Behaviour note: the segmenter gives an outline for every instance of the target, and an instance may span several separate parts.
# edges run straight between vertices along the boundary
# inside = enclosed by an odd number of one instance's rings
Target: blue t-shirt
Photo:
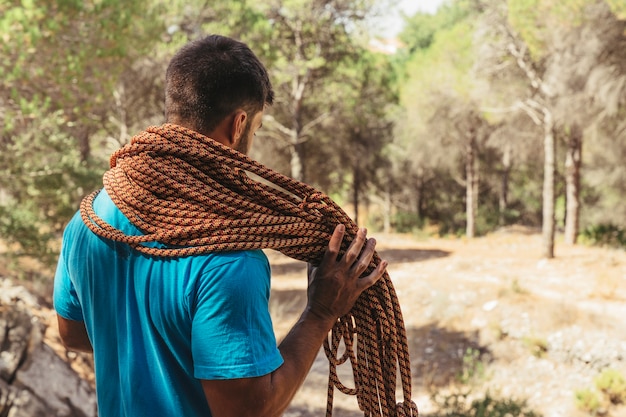
[[[94,352],[96,387],[100,417],[210,416],[209,408],[199,379],[214,380],[262,376],[276,370],[283,362],[275,340],[268,305],[270,290],[270,270],[268,260],[262,251],[229,252],[176,258],[160,258],[143,255],[124,244],[102,238],[89,231],[77,212],[66,228],[54,286],[54,306],[59,315],[69,320],[84,321]],[[141,234],[113,203],[104,189],[93,202],[96,213],[108,223],[128,234]]]

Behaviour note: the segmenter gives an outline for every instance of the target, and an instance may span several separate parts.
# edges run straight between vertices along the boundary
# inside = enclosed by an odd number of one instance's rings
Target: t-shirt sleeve
[[[56,311],[59,315],[67,319],[77,321],[83,321],[83,314],[76,290],[70,279],[70,278],[64,255],[63,249],[58,261],[54,282],[53,297],[53,304]]]
[[[239,253],[218,266],[206,272],[197,283],[196,296],[192,306],[192,352],[194,363],[194,374],[195,378],[212,380],[256,377],[271,373],[284,363],[277,346],[269,311],[270,269],[267,259],[261,251]]]

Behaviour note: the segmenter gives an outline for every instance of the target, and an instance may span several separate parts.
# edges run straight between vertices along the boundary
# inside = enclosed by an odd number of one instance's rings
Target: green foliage
[[[68,122],[62,111],[45,113],[33,119],[18,130],[5,130],[5,139],[0,156],[0,190],[10,190],[7,200],[0,208],[5,213],[0,224],[0,234],[6,241],[20,244],[22,255],[32,255],[47,261],[54,253],[50,243],[60,232],[77,207],[83,193],[96,188],[99,182],[104,162],[91,164],[81,162],[80,152],[75,139],[64,130]]]
[[[444,30],[439,31],[428,49],[417,51],[407,64],[407,74],[408,78],[401,89],[402,93],[401,98],[404,105],[409,108],[433,98],[432,93],[441,92],[445,95],[467,97],[471,88],[471,75],[468,71],[473,64],[472,43],[471,35],[473,31],[472,22],[464,21]],[[417,121],[427,118],[428,114],[420,117]],[[421,108],[422,112],[427,109]]]
[[[545,48],[545,41],[543,38],[543,33],[545,30],[545,25],[540,19],[546,12],[542,0],[512,0],[508,2],[509,19],[511,26],[519,32],[527,45],[531,55],[536,59],[539,57]]]
[[[583,230],[581,234],[582,242],[598,246],[605,246],[626,249],[626,229],[612,224],[602,224],[598,225],[589,226]]]
[[[269,68],[277,95],[276,104],[269,112],[284,127],[299,134],[295,143],[278,128],[271,132],[280,139],[273,143],[265,160],[286,168],[294,145],[302,155],[308,181],[351,202],[390,190],[397,214],[392,221],[397,230],[406,231],[432,224],[443,234],[460,234],[465,226],[464,154],[468,130],[477,126],[475,117],[511,125],[502,135],[504,143],[521,143],[512,148],[506,212],[498,214],[502,151],[491,136],[478,146],[480,190],[476,232],[483,235],[504,222],[538,226],[541,221],[541,148],[538,141],[522,141],[524,136],[542,135],[528,127],[528,120],[513,122],[502,113],[489,119],[482,114],[485,106],[508,106],[532,92],[511,57],[493,64],[484,62],[485,41],[475,42],[482,29],[478,18],[493,16],[502,2],[449,1],[433,16],[420,13],[410,17],[401,38],[409,48],[394,57],[370,54],[356,39],[355,29],[374,1],[336,0],[318,3],[303,0],[233,1],[174,0],[170,2],[103,0],[0,0],[0,185],[1,237],[20,246],[21,253],[47,253],[83,194],[97,186],[111,147],[162,115],[162,73],[171,54],[187,41],[209,33],[223,33],[247,42]],[[584,242],[625,247],[623,160],[626,156],[622,110],[611,119],[591,120],[597,131],[585,138],[585,174],[582,215],[589,226],[582,234]],[[586,22],[585,8],[597,2],[590,0],[508,0],[508,21],[526,44],[539,71],[565,33]],[[626,11],[623,0],[605,0],[615,15],[624,20]],[[581,74],[592,74],[594,56],[580,55]],[[480,73],[496,69],[493,79],[480,78]],[[609,53],[622,45],[598,45]],[[389,114],[399,114],[392,129]],[[487,22],[490,29],[507,22]],[[616,56],[613,69],[624,68]],[[487,43],[498,41],[491,31]]]
[[[92,152],[98,133],[117,123],[115,96],[122,75],[134,61],[143,57],[157,38],[161,28],[150,3],[136,0],[52,1],[10,0],[0,2],[0,94],[0,208],[4,215],[0,225],[0,235],[3,240],[14,244],[16,254],[35,256],[44,261],[54,262],[55,241],[64,225],[75,211],[82,196],[99,185],[101,173],[107,165],[99,151],[95,157]]]
[[[399,36],[400,40],[407,46],[410,55],[419,50],[428,49],[433,43],[437,34],[453,27],[457,24],[466,20],[476,13],[475,7],[475,3],[465,0],[457,0],[450,3],[444,3],[435,15],[419,12],[409,17],[405,17],[405,27]]]
[[[614,369],[606,369],[601,374],[596,377],[594,381],[597,388],[610,402],[612,404],[622,404],[626,402],[626,380],[620,372]]]
[[[462,359],[462,369],[457,378],[462,384],[467,384],[478,381],[484,378],[486,369],[479,350],[470,347],[466,349]]]
[[[478,207],[478,211],[475,220],[475,236],[483,236],[496,229],[499,225],[499,214],[498,209],[495,203],[495,195],[484,191],[481,203]],[[488,197],[493,197],[489,202]]]
[[[51,93],[55,82],[64,87],[54,91],[54,97],[60,95],[66,100],[72,100],[73,96],[68,89],[72,83],[79,87],[95,88],[83,82],[87,76],[99,81],[99,85],[115,78],[116,72],[110,70],[117,60],[133,52],[144,53],[146,44],[139,41],[155,35],[155,26],[148,24],[136,25],[140,18],[152,21],[151,11],[145,7],[145,3],[137,1],[124,2],[112,1],[84,2],[53,2],[9,1],[0,6],[0,34],[4,41],[0,50],[12,58],[11,65],[2,65],[2,70],[8,77],[4,82],[12,82],[31,77],[30,82],[39,84],[39,88]],[[101,90],[92,90],[92,99],[97,98]]]
[[[514,294],[521,295],[525,295],[529,293],[529,291],[520,284],[518,279],[513,279],[511,285],[511,290]],[[547,343],[542,345],[547,349]]]
[[[543,358],[547,353],[549,348],[548,343],[544,338],[533,336],[528,336],[523,338],[523,342],[525,346],[529,349],[532,355],[538,358]]]
[[[391,87],[389,62],[386,56],[362,50],[354,60],[349,60],[338,67],[333,79],[328,82],[323,91],[325,97],[335,103],[336,109],[333,119],[343,121],[334,125],[331,134],[319,141],[326,144],[325,149],[326,159],[335,161],[334,171],[343,176],[344,180],[350,182],[348,197],[354,205],[365,201],[369,192],[384,189],[387,183],[385,172],[388,166],[388,156],[384,150],[392,139],[388,109],[396,103],[395,91]],[[333,190],[338,188],[336,184],[331,184],[329,188]],[[318,161],[315,166],[321,165],[324,161]]]
[[[393,229],[397,232],[401,233],[405,233],[414,232],[417,230],[422,228],[424,224],[424,219],[421,219],[416,213],[412,212],[403,211],[399,211],[393,216],[392,223]]]
[[[511,26],[519,33],[528,47],[531,57],[538,62],[548,51],[548,44],[551,31],[579,25],[582,23],[585,5],[590,3],[586,0],[509,0],[508,5],[508,16]]]
[[[388,84],[385,58],[372,55],[350,34],[350,29],[364,17],[371,1],[340,0],[331,2],[313,3],[301,0],[274,0],[250,5],[263,18],[257,33],[243,33],[242,39],[248,42],[268,67],[276,94],[275,104],[267,112],[269,121],[265,125],[266,135],[276,139],[270,146],[287,148],[276,152],[269,152],[265,159],[269,159],[272,165],[289,165],[288,173],[297,179],[307,181],[330,193],[342,189],[340,182],[351,181],[358,194],[362,194],[375,177],[376,169],[372,165],[383,166],[380,150],[390,135],[381,129],[388,124],[385,119],[386,106],[395,100]],[[286,154],[289,159],[287,164],[274,161],[277,157]]]
[[[5,206],[0,206],[0,236],[4,237],[7,243],[17,243],[25,250],[19,255],[33,255],[42,260],[52,262],[53,253],[48,245],[53,236],[50,232],[44,232],[40,230],[41,222],[37,215],[38,210],[33,201],[26,201],[25,204],[9,204]]]
[[[622,0],[606,0],[609,5],[611,9],[618,19],[622,20],[626,20],[626,3]]]
[[[446,395],[435,395],[434,400],[438,407],[438,411],[431,415],[434,417],[541,417],[541,415],[528,407],[526,401],[520,401],[513,399],[497,399],[493,397],[488,393],[483,397],[471,400],[471,396],[469,392],[467,393],[454,393]]]
[[[406,37],[418,37],[417,41],[423,43],[419,48],[415,45],[414,51],[404,66],[399,80],[400,102],[402,110],[397,116],[393,149],[403,150],[391,154],[394,166],[395,182],[409,198],[415,187],[415,183],[420,184],[421,216],[439,226],[441,234],[455,233],[464,227],[465,220],[462,214],[464,210],[463,193],[463,186],[455,179],[463,176],[458,173],[463,153],[463,127],[454,128],[464,123],[472,82],[469,70],[472,65],[472,22],[443,16],[455,8],[450,9],[439,12],[430,24],[426,24],[428,17],[424,15],[417,16],[413,26],[409,26]],[[426,30],[424,36],[416,33],[420,30]],[[439,191],[448,190],[447,194]]]
[[[603,409],[603,404],[602,399],[600,395],[596,390],[588,389],[581,390],[577,390],[575,393],[575,404],[578,409],[588,413],[593,416],[598,415]]]
[[[594,387],[586,389],[577,390],[575,393],[575,403],[577,408],[588,413],[593,416],[597,415],[606,414],[610,407],[626,403],[626,380],[621,372],[609,368],[600,373],[594,380]]]

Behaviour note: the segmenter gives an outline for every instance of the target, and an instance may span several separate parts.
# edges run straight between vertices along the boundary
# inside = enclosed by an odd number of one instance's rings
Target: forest
[[[269,69],[277,97],[257,136],[252,156],[273,169],[320,188],[347,209],[356,222],[380,231],[415,232],[476,237],[508,225],[524,225],[541,231],[543,257],[555,257],[555,239],[571,245],[582,240],[626,246],[626,0],[449,0],[434,14],[418,13],[406,17],[396,53],[382,53],[373,48],[372,28],[377,17],[394,3],[387,0],[174,0],[167,2],[159,0],[1,0],[0,5],[0,235],[13,257],[30,256],[54,264],[63,228],[85,195],[99,187],[111,153],[147,126],[163,123],[163,88],[165,68],[173,53],[188,41],[215,32],[245,41]]]

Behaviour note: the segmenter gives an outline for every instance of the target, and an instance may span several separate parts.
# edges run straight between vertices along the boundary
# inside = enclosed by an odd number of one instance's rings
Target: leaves
[[[467,144],[475,144],[481,230],[496,227],[497,218],[537,225],[541,218],[541,129],[519,109],[542,106],[554,113],[557,129],[565,129],[572,120],[586,127],[584,152],[584,222],[603,222],[624,211],[622,173],[625,95],[626,10],[622,0],[456,0],[445,3],[434,16],[420,13],[408,17],[401,38],[406,47],[396,56],[377,55],[367,50],[366,28],[369,16],[384,3],[371,0],[170,1],[72,0],[0,0],[0,209],[21,209],[23,213],[7,215],[0,233],[22,243],[29,252],[50,250],[45,241],[56,237],[83,194],[98,186],[109,154],[139,129],[163,122],[163,74],[169,58],[184,43],[209,33],[221,33],[246,41],[268,67],[276,94],[275,105],[270,109],[254,151],[265,162],[287,173],[299,165],[306,180],[336,196],[356,202],[379,198],[417,222],[431,221],[454,233],[464,225]],[[502,182],[506,180],[511,188],[503,195]]]

